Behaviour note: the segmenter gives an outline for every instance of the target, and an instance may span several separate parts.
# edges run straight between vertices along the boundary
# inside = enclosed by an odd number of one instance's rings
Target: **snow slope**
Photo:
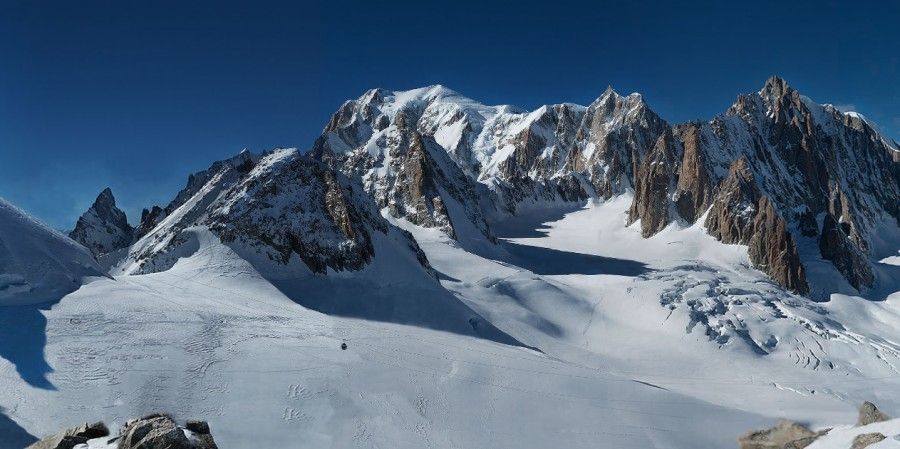
[[[836,294],[824,305],[787,293],[750,266],[744,247],[718,243],[699,226],[683,227],[672,225],[651,239],[642,239],[638,225],[625,227],[623,213],[632,199],[625,196],[571,210],[560,210],[555,218],[541,217],[529,224],[526,216],[507,223],[497,232],[506,237],[507,256],[492,261],[463,251],[438,232],[412,229],[435,268],[446,276],[444,283],[487,319],[526,344],[536,346],[549,355],[632,378],[721,405],[775,417],[810,420],[821,426],[852,420],[855,406],[867,399],[882,403],[889,410],[900,410],[900,402],[892,392],[900,388],[900,350],[896,330],[900,324],[900,292],[888,295],[882,303]]]
[[[221,447],[552,447],[596,447],[599,440],[620,448],[673,447],[724,447],[748,425],[765,424],[766,418],[691,398],[599,370],[561,360],[524,347],[425,328],[324,315],[295,304],[223,244],[182,259],[166,272],[98,281],[71,295],[48,312],[46,356],[56,370],[48,376],[54,388],[35,388],[21,383],[6,361],[0,361],[0,403],[12,405],[9,415],[33,434],[44,435],[73,422],[102,419],[114,425],[152,410],[166,410],[180,417],[201,416],[209,420]],[[722,432],[706,433],[702,416],[718,415]]]
[[[199,249],[176,260],[168,271],[98,280],[69,295],[47,312],[45,359],[52,369],[44,386],[25,383],[10,363],[0,359],[0,402],[9,417],[34,436],[48,434],[73,423],[101,419],[113,425],[134,416],[164,409],[180,418],[208,418],[221,447],[505,447],[730,448],[746,430],[769,426],[777,418],[809,419],[815,428],[851,421],[861,400],[872,400],[890,415],[900,410],[898,364],[899,294],[878,303],[837,295],[823,305],[785,293],[749,265],[744,247],[720,244],[698,227],[670,227],[648,240],[622,220],[631,198],[617,197],[608,202],[556,210],[502,224],[503,243],[491,260],[468,252],[442,232],[395,221],[415,234],[446,289],[503,331],[536,350],[427,326],[320,313],[304,306],[304,295],[341,301],[363,294],[416,295],[399,285],[388,285],[389,265],[361,274],[381,287],[341,289],[342,277],[326,276],[330,285],[300,279],[292,291],[278,286],[210,232],[192,228]]]
[[[54,301],[78,288],[86,276],[101,276],[102,272],[91,254],[88,250],[61,233],[40,222],[6,201],[0,198],[0,306],[34,304]]]

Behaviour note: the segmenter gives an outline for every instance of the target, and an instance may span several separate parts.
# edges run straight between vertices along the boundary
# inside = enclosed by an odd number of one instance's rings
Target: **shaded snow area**
[[[441,232],[390,219],[413,234],[434,269],[434,276],[378,236],[373,243],[375,262],[360,271],[317,275],[298,269],[288,283],[234,245],[225,245],[202,227],[183,228],[191,243],[173,255],[166,271],[95,279],[35,316],[36,324],[0,327],[0,448],[8,449],[82,422],[103,421],[116,429],[128,418],[161,411],[180,419],[207,419],[220,448],[334,447],[339,448],[734,448],[738,434],[771,426],[778,417],[805,421],[815,429],[855,421],[857,405],[869,399],[892,417],[900,413],[900,292],[876,302],[837,294],[824,304],[786,293],[749,265],[746,248],[717,242],[700,227],[671,226],[647,240],[640,237],[640,224],[623,225],[631,197],[622,195],[607,201],[523,215],[495,227],[500,243],[472,254]],[[809,448],[847,448],[855,433],[878,428],[891,437],[871,447],[896,447],[897,420],[856,428],[838,427]],[[18,312],[0,308],[9,323]]]

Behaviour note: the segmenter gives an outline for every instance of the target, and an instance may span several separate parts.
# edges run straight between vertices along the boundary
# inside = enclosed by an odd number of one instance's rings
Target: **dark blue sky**
[[[167,203],[184,184],[187,174],[243,149],[262,150],[277,146],[309,147],[336,107],[372,87],[403,89],[439,83],[488,104],[508,103],[530,108],[566,100],[587,105],[610,84],[622,93],[641,91],[658,113],[671,122],[710,117],[728,108],[738,93],[758,90],[769,75],[780,74],[803,93],[820,102],[849,105],[874,120],[894,138],[900,140],[900,5],[896,1],[727,2],[657,4],[653,2],[451,1],[436,2],[324,2],[320,3],[214,2],[4,2],[0,7],[0,195],[59,228],[69,228],[102,188],[109,185],[132,220],[144,206]]]

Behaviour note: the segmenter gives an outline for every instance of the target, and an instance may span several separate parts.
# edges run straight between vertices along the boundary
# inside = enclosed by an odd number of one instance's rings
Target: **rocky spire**
[[[116,202],[111,190],[108,186],[98,196],[90,208],[79,218],[75,227],[69,234],[71,238],[88,248],[96,257],[128,246],[132,241],[134,230],[128,223],[125,213],[116,206]]]
[[[764,97],[772,96],[777,97],[793,92],[793,90],[784,79],[776,75],[772,75],[765,83],[759,94]]]

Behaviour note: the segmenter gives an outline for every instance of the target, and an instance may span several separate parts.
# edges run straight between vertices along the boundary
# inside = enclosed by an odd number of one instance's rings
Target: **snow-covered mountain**
[[[98,196],[90,207],[78,220],[74,229],[68,234],[71,238],[85,246],[97,257],[127,247],[132,243],[134,231],[133,227],[128,223],[125,213],[117,207],[112,191],[107,186]]]
[[[191,175],[186,186],[167,207],[163,218],[139,238],[113,269],[113,273],[133,275],[167,271],[178,263],[193,263],[214,271],[233,260],[246,264],[294,300],[310,308],[331,313],[395,322],[412,323],[516,343],[442,289],[424,253],[410,234],[388,223],[358,182],[295,149],[279,149],[259,155],[244,151],[231,158],[213,163],[209,169]]]
[[[609,88],[588,107],[569,104],[548,105],[529,113],[510,106],[484,106],[440,85],[398,93],[375,89],[343,105],[334,115],[313,148],[314,158],[335,162],[346,174],[362,178],[367,190],[390,214],[427,227],[438,227],[459,240],[459,228],[472,227],[492,239],[491,223],[520,211],[635,192],[635,200],[626,217],[629,223],[637,222],[647,238],[673,223],[690,224],[703,219],[711,234],[724,242],[748,245],[752,262],[786,289],[822,297],[835,290],[867,291],[878,281],[870,262],[882,258],[900,238],[900,180],[896,145],[855,113],[844,114],[829,105],[818,105],[788,86],[784,80],[773,76],[759,92],[741,96],[727,112],[707,123],[695,122],[672,126],[655,114],[639,94],[622,96]],[[847,281],[835,283],[833,272]],[[818,261],[831,261],[831,269]]]
[[[102,276],[103,272],[98,266],[89,251],[71,239],[46,225],[4,200],[0,197],[0,306],[44,303],[57,300],[81,286],[84,278],[90,276]]]
[[[709,122],[679,125],[674,132],[681,144],[672,148],[670,169],[644,181],[645,186],[639,186],[637,199],[646,212],[632,216],[641,220],[646,235],[659,231],[663,223],[647,227],[648,220],[673,210],[669,218],[693,222],[710,210],[705,223],[711,233],[724,242],[749,244],[751,260],[783,286],[802,293],[812,292],[819,299],[840,288],[832,279],[841,275],[854,290],[865,291],[877,282],[870,262],[891,254],[900,240],[900,186],[893,144],[857,116],[842,113],[832,107],[819,105],[804,97],[778,77],[772,77],[759,92],[741,96],[727,112]],[[744,188],[737,199],[733,188],[736,174],[742,175]],[[821,259],[831,261],[833,270],[818,264]]]
[[[429,263],[409,234],[389,226],[364,192],[346,177],[317,161],[303,156],[295,149],[281,149],[259,155],[243,152],[229,159],[216,162],[208,169],[190,176],[187,185],[167,208],[170,212],[132,245],[128,255],[118,268],[123,273],[133,274],[164,271],[190,252],[195,244],[191,232],[198,227],[205,227],[244,256],[276,269],[289,266],[303,272],[324,274],[328,271],[358,271],[368,265],[374,257],[376,238],[389,239],[391,245],[407,252],[426,271]]]

